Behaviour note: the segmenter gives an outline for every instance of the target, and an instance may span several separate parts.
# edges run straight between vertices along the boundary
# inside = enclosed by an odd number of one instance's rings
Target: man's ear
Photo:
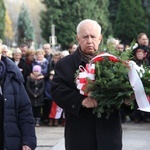
[[[76,35],[76,39],[78,43],[78,46],[80,44],[79,41],[79,39],[78,35]]]
[[[102,33],[100,36],[100,42],[101,42],[103,38]]]
[[[102,34],[101,34],[99,38],[99,43],[101,43],[103,37]]]
[[[79,40],[78,35],[76,35],[76,39],[78,43]]]

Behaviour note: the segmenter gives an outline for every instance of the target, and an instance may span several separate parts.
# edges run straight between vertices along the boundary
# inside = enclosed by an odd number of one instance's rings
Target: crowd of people
[[[32,104],[32,108],[34,116],[35,124],[36,126],[45,125],[53,126],[64,125],[65,123],[64,111],[56,117],[50,114],[57,110],[61,109],[58,105],[55,109],[51,107],[56,107],[52,98],[50,90],[52,78],[55,72],[55,66],[58,61],[62,58],[68,55],[72,54],[77,50],[78,46],[76,43],[70,43],[68,46],[68,50],[61,51],[57,50],[58,51],[52,52],[54,51],[49,43],[45,43],[41,49],[36,50],[28,48],[28,44],[22,43],[18,48],[14,48],[12,52],[8,49],[7,45],[1,44],[2,55],[10,58],[18,67],[22,73],[25,81],[24,84]],[[133,50],[133,60],[140,66],[145,65],[150,66],[150,51],[149,40],[148,36],[144,33],[140,33],[137,37],[137,41]],[[135,101],[135,110],[131,113],[130,109],[124,110],[124,106],[122,106],[121,113],[121,118],[122,123],[129,119],[137,124],[141,121],[150,122],[150,118],[148,113],[144,113],[138,110],[137,109],[137,105]],[[121,42],[118,38],[111,37],[107,39],[106,44],[108,48],[113,48],[117,51],[123,52],[128,50],[129,46]]]
[[[132,49],[132,53],[131,58],[138,66],[143,67],[150,67],[150,48],[149,39],[146,33],[140,33],[137,37],[137,43],[134,43],[134,45]],[[122,123],[123,123],[128,120],[133,121],[136,123],[140,123],[142,121],[146,122],[150,122],[150,113],[143,112],[139,110],[138,111],[138,107],[136,102],[135,100],[134,109],[135,110],[132,110],[128,108],[124,107],[124,104],[122,107],[121,111]],[[121,53],[129,49],[131,47],[127,45],[125,45],[119,41],[120,40],[112,37],[108,39],[107,42],[108,47],[112,48],[112,47],[117,50],[121,52]]]
[[[48,43],[43,44],[42,48],[40,49],[30,49],[27,44],[23,43],[17,48],[13,48],[12,52],[6,45],[1,44],[2,50],[2,55],[11,59],[18,67],[21,72],[23,76],[25,81],[24,84],[32,105],[32,109],[35,123],[35,126],[46,125],[53,126],[64,125],[65,120],[64,122],[63,112],[56,116],[57,115],[50,115],[55,111],[59,109],[61,108],[59,107],[56,108],[50,93],[50,89],[52,77],[55,74],[54,69],[57,62],[62,58],[70,54],[75,50],[77,46],[75,43],[71,43],[68,47],[68,50],[62,51],[58,51],[58,50],[54,52],[53,51],[50,44]],[[50,108],[55,107],[52,109]]]
[[[150,122],[150,114],[141,111],[137,109],[138,107],[135,100],[135,106],[133,111],[123,103],[121,110],[116,110],[111,114],[109,120],[104,117],[98,118],[92,113],[92,109],[98,105],[96,100],[88,96],[81,95],[77,89],[74,80],[74,75],[80,64],[84,65],[89,62],[95,56],[95,52],[97,51],[102,40],[101,27],[96,21],[88,19],[79,22],[76,30],[77,34],[77,40],[78,44],[72,43],[68,45],[68,50],[62,51],[54,51],[49,43],[43,44],[42,48],[36,50],[28,48],[28,45],[24,43],[13,49],[12,54],[7,45],[3,45],[0,39],[1,54],[0,69],[1,70],[0,77],[0,99],[2,99],[2,93],[3,91],[8,99],[9,99],[13,88],[14,98],[18,101],[13,102],[13,110],[11,113],[20,117],[25,116],[29,116],[28,118],[24,117],[27,123],[24,125],[24,120],[22,119],[18,121],[21,129],[21,134],[24,138],[25,142],[22,144],[24,149],[33,149],[36,145],[36,139],[34,127],[43,125],[54,126],[62,125],[65,126],[65,144],[66,150],[84,150],[82,149],[90,150],[92,149],[97,150],[101,149],[106,150],[113,148],[116,150],[121,150],[122,146],[122,131],[121,124],[127,120],[127,116],[137,124],[141,121]],[[142,67],[143,65],[150,66],[150,48],[148,36],[144,33],[140,33],[137,37],[137,42],[132,52],[133,54],[133,59],[137,65]],[[111,37],[106,42],[108,48],[113,47],[116,51],[120,51],[120,54],[129,49],[130,45],[124,45],[119,39]],[[5,141],[2,137],[4,131],[2,131],[3,123],[8,121],[10,119],[3,120],[0,114],[0,136],[0,140]],[[11,104],[7,104],[6,109],[11,109]],[[6,64],[13,64],[8,70]],[[4,77],[6,73],[10,74],[10,78]],[[22,98],[21,107],[19,102],[20,95]],[[3,114],[3,107],[0,107],[1,114]],[[8,90],[4,90],[7,83]],[[29,136],[23,135],[27,131]],[[19,106],[19,111],[14,109]],[[20,147],[20,141],[16,141]],[[17,128],[15,123],[13,128]],[[5,146],[0,144],[0,148]],[[4,102],[0,100],[1,105]],[[15,63],[11,63],[10,59],[14,62]],[[21,77],[19,73],[23,73]],[[11,76],[12,80],[9,83]],[[30,140],[26,140],[27,137]],[[12,87],[12,89],[8,87]]]

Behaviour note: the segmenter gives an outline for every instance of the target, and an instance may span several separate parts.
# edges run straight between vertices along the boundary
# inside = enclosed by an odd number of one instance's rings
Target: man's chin
[[[87,53],[89,54],[93,54],[97,51],[93,49],[89,50],[91,49],[87,50]]]

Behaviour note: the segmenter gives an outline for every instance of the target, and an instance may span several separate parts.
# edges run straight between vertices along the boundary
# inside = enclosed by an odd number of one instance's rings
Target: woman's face
[[[31,61],[35,60],[34,59],[34,54],[29,54],[28,59]]]
[[[44,54],[42,53],[37,53],[36,56],[36,60],[41,61],[43,60],[44,56]]]
[[[143,60],[143,59],[145,56],[146,55],[142,52],[138,52],[137,51],[136,56],[138,60]]]
[[[16,61],[20,61],[20,60],[22,56],[20,53],[15,53],[13,56],[14,60]]]

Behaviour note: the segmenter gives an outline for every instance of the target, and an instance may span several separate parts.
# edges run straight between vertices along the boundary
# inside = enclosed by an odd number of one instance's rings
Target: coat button
[[[73,110],[75,107],[75,105],[72,105]]]
[[[3,99],[6,101],[8,99]]]

